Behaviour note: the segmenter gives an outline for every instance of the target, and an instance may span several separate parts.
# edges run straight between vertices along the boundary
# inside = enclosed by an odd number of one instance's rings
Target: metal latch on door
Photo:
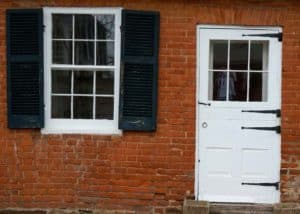
[[[263,186],[273,186],[277,189],[275,190],[279,190],[279,186],[280,182],[268,183],[251,183],[243,182],[242,185],[248,185]]]
[[[198,101],[198,104],[207,106],[211,106],[211,103],[206,103]]]

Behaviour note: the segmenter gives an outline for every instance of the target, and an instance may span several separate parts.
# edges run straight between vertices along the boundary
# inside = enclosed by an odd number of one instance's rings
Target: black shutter
[[[7,11],[7,63],[7,89],[8,111],[8,128],[39,128],[43,127],[44,118],[43,111],[43,23],[42,9],[12,9]]]
[[[125,130],[148,131],[154,131],[156,127],[157,101],[157,96],[158,60],[159,36],[159,12],[122,10],[122,31],[121,72],[120,101],[119,128]]]

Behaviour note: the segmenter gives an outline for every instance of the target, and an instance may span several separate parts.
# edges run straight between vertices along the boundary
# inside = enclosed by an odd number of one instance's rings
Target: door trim
[[[196,89],[195,94],[196,92],[196,98],[195,103],[196,107],[195,134],[196,132],[195,141],[195,175],[194,186],[195,200],[200,200],[200,194],[199,171],[199,162],[200,164],[199,149],[200,149],[199,142],[200,137],[199,134],[199,106],[198,102],[200,101],[199,93],[200,87],[200,65],[199,67],[200,61],[200,29],[212,29],[245,30],[267,30],[277,32],[282,32],[282,27],[278,26],[250,26],[244,25],[246,26],[236,25],[210,25],[202,24],[196,26]],[[279,101],[281,107],[282,89],[282,48],[279,53],[280,57],[280,75],[278,75],[280,86],[279,84],[280,96]],[[280,140],[279,151],[280,152],[279,161],[281,163],[281,142]],[[279,179],[280,177],[280,163],[279,164]],[[279,198],[281,193],[279,188]],[[238,202],[237,200],[232,202]]]

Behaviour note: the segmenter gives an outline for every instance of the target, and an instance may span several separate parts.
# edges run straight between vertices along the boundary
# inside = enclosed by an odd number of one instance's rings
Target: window
[[[88,9],[56,8],[44,8],[44,22],[46,27],[45,34],[45,57],[46,62],[44,78],[45,82],[46,117],[44,133],[54,132],[99,133],[121,133],[118,129],[118,113],[119,101],[118,94],[119,90],[120,50],[120,41],[121,9]]]
[[[156,129],[157,88],[159,33],[159,13],[152,11],[138,11],[119,8],[53,8],[48,7],[36,9],[10,9],[6,11],[7,19],[7,62],[8,104],[8,128],[43,128],[42,133],[77,133],[100,134],[120,134],[120,130],[151,131]]]
[[[210,47],[209,72],[210,81],[209,84],[209,100],[218,101],[228,101],[251,102],[267,102],[268,72],[268,61],[269,45],[268,41],[242,40],[210,40]]]

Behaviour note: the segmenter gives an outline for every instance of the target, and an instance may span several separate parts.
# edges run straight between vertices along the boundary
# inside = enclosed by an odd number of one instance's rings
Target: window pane
[[[52,70],[52,93],[65,93],[70,94],[71,92],[71,71],[67,70]]]
[[[267,68],[268,49],[268,45],[267,41],[251,41],[250,60],[250,69],[253,70],[266,70]]]
[[[93,65],[94,63],[94,42],[75,42],[75,64],[80,65]]]
[[[96,119],[108,119],[112,120],[113,118],[113,113],[114,107],[113,102],[113,98],[96,97]]]
[[[248,68],[248,41],[231,41],[230,46],[230,69],[237,70],[247,70]]]
[[[114,42],[97,42],[97,65],[114,65]]]
[[[255,72],[251,72],[250,74],[250,78],[249,95],[249,101],[257,101],[255,102],[263,101],[267,101],[267,82],[268,74],[266,73]]]
[[[93,92],[93,72],[91,71],[74,71],[74,93],[83,94],[92,94]]]
[[[97,39],[114,39],[114,15],[98,15],[96,16],[97,28]]]
[[[234,101],[246,101],[247,99],[247,72],[230,72],[229,85],[229,100]]]
[[[51,117],[54,118],[70,118],[71,116],[70,106],[71,102],[71,97],[69,96],[52,96],[51,109]]]
[[[94,31],[94,16],[92,15],[75,15],[75,39],[93,39],[95,38]]]
[[[213,69],[227,69],[228,48],[228,41],[218,40],[214,40],[212,41],[211,42],[211,57],[210,68]]]
[[[96,72],[96,94],[114,94],[114,72],[110,71],[100,71]]]
[[[212,96],[213,96],[212,99],[218,101],[225,101],[226,99],[227,81],[227,73],[225,72],[210,72],[210,75],[211,89],[209,89],[213,91]]]
[[[73,107],[74,113],[74,119],[92,119],[93,113],[93,97],[92,97],[74,96],[73,101],[74,109]]]
[[[71,39],[72,37],[72,15],[59,14],[54,14],[52,15],[53,29],[52,27],[53,38],[60,39]]]
[[[72,42],[70,41],[53,41],[52,44],[53,45],[52,52],[52,59],[54,64],[72,64]]]

